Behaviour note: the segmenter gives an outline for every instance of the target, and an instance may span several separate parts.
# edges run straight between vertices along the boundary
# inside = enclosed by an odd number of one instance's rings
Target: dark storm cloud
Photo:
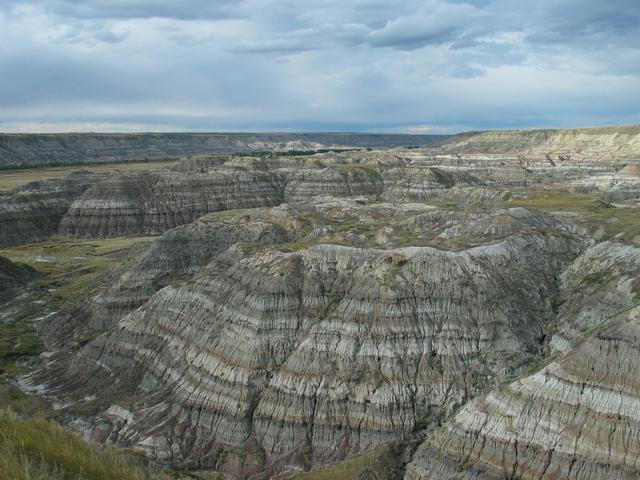
[[[635,0],[406,0],[398,3],[379,0],[216,0],[153,1],[149,0],[4,0],[0,7],[0,130],[38,121],[53,125],[121,125],[125,128],[226,129],[277,129],[446,130],[553,125],[560,126],[640,122],[640,11]]]

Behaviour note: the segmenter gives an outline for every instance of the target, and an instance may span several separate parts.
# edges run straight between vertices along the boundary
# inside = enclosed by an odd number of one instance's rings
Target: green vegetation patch
[[[26,357],[39,355],[43,350],[43,345],[30,323],[22,321],[13,321],[0,327],[0,374],[8,373],[9,374],[19,373],[22,369],[15,364]]]
[[[0,480],[124,480],[167,479],[171,478],[168,474],[144,465],[141,459],[130,456],[125,456],[113,448],[84,440],[69,432],[59,425],[41,416],[24,421],[7,411],[1,411],[0,416]]]
[[[328,467],[315,469],[305,472],[286,473],[276,477],[281,480],[356,480],[368,470],[375,472],[378,478],[385,478],[392,479],[397,477],[399,473],[396,470],[396,462],[389,447],[387,446],[368,452],[355,458],[344,461]]]
[[[604,230],[604,239],[620,238],[629,241],[633,241],[636,237],[640,236],[640,207],[621,207],[591,212],[588,214],[588,218],[594,227],[602,226]]]
[[[34,285],[46,288],[50,291],[48,304],[52,309],[61,306],[61,302],[78,302],[90,297],[100,290],[102,277],[105,272],[117,262],[117,258],[113,254],[126,250],[139,243],[152,241],[155,237],[134,237],[80,241],[59,237],[47,243],[28,245],[1,250],[0,255],[4,256],[14,262],[25,264],[31,267],[42,275],[34,281]]]
[[[0,166],[0,191],[9,191],[35,181],[39,181],[64,178],[75,171],[84,170],[95,173],[110,173],[116,171],[124,171],[135,172],[163,168],[176,161],[175,158],[169,160],[122,162],[93,162],[77,163],[73,165],[67,165],[63,163],[59,166],[55,166],[54,163],[49,163],[48,166],[40,165],[8,165]]]
[[[580,212],[592,210],[600,208],[606,208],[606,206],[597,196],[579,193],[563,192],[537,192],[529,196],[521,198],[512,198],[507,201],[507,207],[518,207],[535,208],[543,210],[560,211],[569,211]]]

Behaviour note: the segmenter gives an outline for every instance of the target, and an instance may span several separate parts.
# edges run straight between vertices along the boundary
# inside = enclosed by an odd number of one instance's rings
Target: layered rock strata
[[[4,257],[0,256],[0,302],[8,300],[22,291],[28,284],[30,280],[37,276],[37,272],[29,266],[22,264],[17,264]]]
[[[203,462],[215,463],[224,445],[256,442],[270,463],[286,457],[291,464],[313,464],[366,450],[416,429],[438,412],[460,405],[537,352],[546,325],[551,319],[554,279],[582,247],[568,237],[531,234],[454,254],[426,247],[384,251],[322,245],[298,252],[284,253],[268,249],[255,252],[233,246],[220,261],[211,262],[203,276],[181,287],[166,286],[152,297],[146,305],[125,317],[117,327],[89,343],[81,352],[80,368],[66,373],[75,379],[90,372],[93,381],[118,382],[122,372],[140,372],[131,385],[147,407],[132,413],[131,421],[109,433],[114,440],[153,450],[162,457],[175,462],[196,457]]]
[[[492,479],[502,478],[543,479],[563,478],[580,480],[608,478],[632,479],[640,476],[640,443],[638,439],[640,428],[640,388],[637,377],[640,359],[640,290],[638,282],[640,272],[639,247],[606,242],[588,249],[562,276],[565,303],[561,308],[557,324],[559,329],[551,343],[560,351],[548,365],[531,374],[470,403],[420,447],[406,474],[407,479],[457,478]]]
[[[466,154],[495,154],[508,155],[521,154],[533,158],[544,159],[547,155],[556,163],[573,160],[589,161],[637,160],[640,149],[640,126],[624,126],[586,129],[546,130],[520,130],[465,133],[451,137],[442,147],[441,151]]]
[[[287,232],[277,224],[257,221],[238,223],[227,223],[215,215],[201,217],[198,221],[168,231],[130,265],[122,276],[102,295],[92,302],[90,321],[94,330],[100,331],[111,325],[127,313],[143,304],[156,292],[171,282],[181,278],[187,278],[196,273],[214,259],[238,242],[248,243],[253,247],[287,242],[289,238]]]
[[[362,166],[355,164],[322,169],[304,170],[291,172],[288,176],[284,194],[285,201],[294,202],[310,199],[308,198],[319,195],[348,196],[356,196],[363,195],[376,196],[382,194],[383,182],[380,173],[374,168],[370,166]]]
[[[86,238],[149,234],[158,234],[176,226],[189,223],[206,213],[232,209],[276,205],[282,202],[282,188],[278,185],[279,177],[265,173],[228,169],[222,169],[203,174],[153,173],[116,175],[93,186],[72,204],[60,223],[59,230],[61,234]]]
[[[384,147],[408,145],[431,145],[443,141],[448,136],[436,135],[403,135],[381,134],[339,133],[165,133],[115,134],[76,133],[54,134],[4,134],[0,136],[0,165],[38,165],[59,162],[64,158],[64,163],[119,161],[136,159],[178,157],[188,155],[201,155],[222,152],[292,149],[308,150],[329,146],[364,147]]]
[[[640,367],[640,309],[636,307],[616,316],[566,354],[535,373],[475,401],[465,407],[440,431],[419,449],[405,476],[406,480],[451,478],[466,479],[496,479],[501,478],[598,480],[603,478],[634,479],[640,475],[640,399],[637,372]]]
[[[23,187],[4,194],[0,194],[0,247],[6,247],[28,243],[37,243],[45,240],[55,233],[61,220],[75,198],[79,196],[97,179],[96,175],[82,172],[77,172],[63,179],[34,182]]]

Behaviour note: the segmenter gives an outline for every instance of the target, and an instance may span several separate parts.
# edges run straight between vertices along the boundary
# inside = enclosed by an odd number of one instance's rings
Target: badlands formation
[[[26,358],[20,374],[4,373],[4,382],[51,405],[58,420],[91,439],[131,448],[170,468],[186,471],[197,478],[520,479],[632,479],[640,473],[640,127],[615,127],[589,130],[469,133],[418,148],[384,147],[304,155],[213,154],[185,157],[166,167],[144,172],[75,173],[65,178],[34,183],[0,195],[0,273],[4,323],[28,322],[42,343],[41,354]]]

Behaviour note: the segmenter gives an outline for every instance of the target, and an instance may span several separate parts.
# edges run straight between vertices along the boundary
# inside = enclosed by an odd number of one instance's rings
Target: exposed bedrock
[[[279,176],[263,173],[229,169],[221,169],[207,173],[193,174],[169,173],[171,172],[116,175],[92,187],[73,203],[59,225],[59,233],[79,237],[110,237],[141,234],[159,234],[173,227],[191,222],[206,213],[231,209],[274,205],[283,202]]]
[[[53,163],[65,163],[119,161],[136,159],[177,157],[187,155],[205,155],[220,152],[226,152],[278,150],[306,150],[338,146],[366,148],[387,147],[410,145],[435,145],[448,137],[441,135],[368,134],[356,133],[291,133],[274,132],[268,133],[106,133],[4,134],[0,138],[0,166],[11,165],[39,165]]]
[[[102,295],[93,301],[90,307],[92,311],[91,323],[94,330],[103,330],[118,320],[125,314],[146,302],[153,294],[172,281],[195,274],[216,257],[221,263],[224,259],[218,257],[237,242],[249,243],[253,246],[283,243],[289,239],[287,232],[277,224],[257,221],[233,224],[225,222],[215,215],[201,217],[193,223],[170,230],[161,237],[148,249],[131,263],[123,275]]]
[[[604,242],[593,246],[584,252],[561,276],[562,286],[562,303],[558,317],[554,324],[554,334],[550,343],[552,348],[562,351],[568,350],[572,341],[591,329],[598,327],[614,315],[639,303],[640,299],[640,248],[631,244],[612,242]]]
[[[640,307],[619,314],[586,338],[568,353],[537,372],[472,402],[461,411],[419,449],[405,476],[407,480],[453,478],[466,479],[572,479],[581,480],[618,479],[636,479],[640,474],[640,388],[637,375],[640,364]]]
[[[437,194],[456,185],[471,185],[480,183],[471,176],[457,171],[447,171],[437,168],[397,168],[388,170],[384,175],[386,188],[383,197],[386,199],[398,201],[419,201],[434,197]]]
[[[637,160],[640,149],[640,126],[621,126],[617,127],[553,130],[527,130],[472,132],[460,134],[449,138],[442,147],[442,151],[469,154],[494,154],[511,155],[518,153],[531,157],[544,159],[546,154],[559,163],[565,158],[590,162],[601,161],[609,161],[625,159]]]
[[[488,214],[467,214],[466,212],[450,215],[450,217],[467,217],[456,222],[448,221],[449,225],[438,236],[444,239],[469,238],[487,239],[496,238],[501,238],[521,232],[530,231],[576,234],[577,230],[575,226],[555,215],[519,207],[506,209],[501,209]]]
[[[562,275],[563,303],[558,316],[558,331],[550,344],[558,349],[554,360],[538,371],[471,402],[442,428],[424,442],[407,470],[406,479],[472,478],[489,479],[499,478],[550,479],[562,478],[585,480],[608,478],[632,479],[640,476],[640,387],[637,376],[640,365],[640,293],[640,248],[629,245],[606,242],[588,249]]]
[[[382,194],[383,181],[379,172],[373,166],[354,164],[356,165],[345,165],[320,169],[308,169],[289,172],[284,193],[285,200],[295,202],[304,200],[317,195],[350,196],[364,195],[375,196]]]
[[[21,188],[0,195],[0,247],[6,247],[44,241],[57,231],[58,226],[63,216],[72,203],[74,199],[81,195],[96,179],[97,175],[84,172],[75,172],[64,179],[33,182]]]
[[[106,434],[111,438],[175,462],[196,457],[203,463],[216,464],[220,445],[257,443],[268,463],[287,458],[289,463],[310,465],[360,452],[419,428],[440,413],[447,412],[490,387],[538,353],[546,324],[552,320],[557,276],[583,247],[567,236],[530,234],[456,253],[416,247],[385,251],[325,245],[290,253],[262,249],[256,253],[234,247],[225,254],[225,261],[213,261],[193,283],[162,288],[143,306],[122,319],[118,326],[83,347],[75,367],[65,373],[72,383],[90,374],[93,383],[113,385],[139,371],[130,386],[147,407],[135,410],[129,420]]]

